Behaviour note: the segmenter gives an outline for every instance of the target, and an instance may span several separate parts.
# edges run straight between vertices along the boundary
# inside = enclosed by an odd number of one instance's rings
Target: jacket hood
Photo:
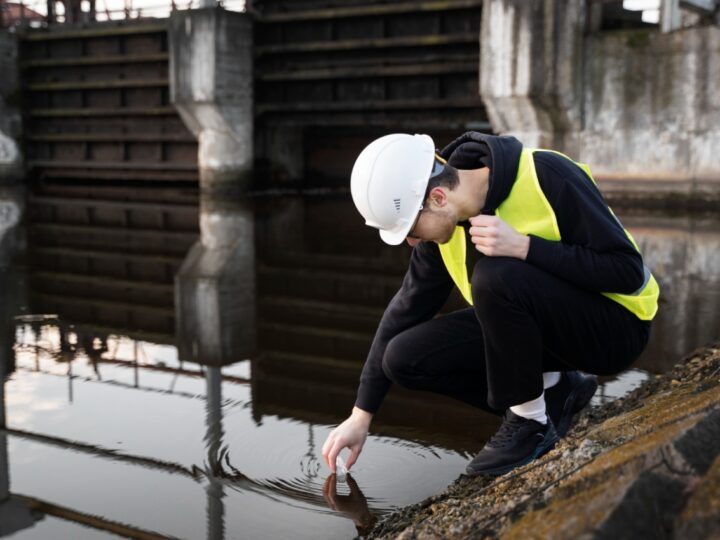
[[[440,154],[452,166],[459,169],[475,169],[483,167],[490,167],[489,185],[485,203],[481,213],[489,215],[493,214],[498,206],[508,197],[516,177],[523,144],[513,136],[497,136],[471,131],[462,135],[443,149]]]

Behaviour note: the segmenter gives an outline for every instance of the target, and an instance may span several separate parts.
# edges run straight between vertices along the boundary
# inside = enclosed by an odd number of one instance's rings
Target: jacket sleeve
[[[362,371],[355,406],[368,412],[375,413],[379,408],[392,383],[385,374],[382,367],[382,360],[388,344],[392,338],[407,329],[430,319],[437,313],[446,301],[453,287],[453,283],[443,264],[437,244],[430,242],[422,242],[414,247],[408,268],[401,286],[388,305],[381,320]]]
[[[560,155],[550,152],[535,152],[534,159],[541,187],[556,215],[562,240],[555,242],[532,236],[527,257],[528,262],[589,291],[628,294],[638,290],[644,282],[644,270],[642,257],[627,237],[620,223],[610,210],[594,182],[576,164]]]

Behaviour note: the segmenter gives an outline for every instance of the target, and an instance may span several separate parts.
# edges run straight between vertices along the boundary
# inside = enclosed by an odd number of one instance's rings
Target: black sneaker
[[[466,474],[470,476],[487,475],[500,475],[525,464],[541,456],[552,448],[559,439],[550,418],[545,424],[518,416],[508,409],[505,414],[503,423],[495,435],[488,441],[484,447],[466,467]]]
[[[562,437],[567,433],[574,415],[585,407],[590,401],[598,386],[597,377],[593,375],[585,375],[577,371],[561,372],[560,382],[544,391],[547,414],[555,426],[558,436]]]

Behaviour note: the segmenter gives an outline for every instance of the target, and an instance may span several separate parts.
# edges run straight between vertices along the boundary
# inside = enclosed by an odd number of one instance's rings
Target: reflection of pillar
[[[0,352],[0,537],[7,536],[26,528],[30,527],[35,523],[36,519],[24,503],[11,497],[10,490],[10,481],[9,462],[7,446],[7,435],[5,431],[6,424],[4,387],[7,376],[11,369],[13,357],[6,353],[8,348],[3,346]],[[7,284],[6,276],[0,274],[0,329],[8,328],[12,321],[7,310],[3,309],[2,301],[4,297],[3,290]],[[4,342],[6,336],[0,336]]]
[[[206,489],[207,497],[207,521],[208,525],[207,536],[208,540],[222,540],[224,536],[224,505],[223,501],[224,493],[222,483],[218,480],[216,475],[221,469],[221,452],[223,436],[222,417],[222,374],[220,368],[209,366],[206,370],[206,421],[207,425],[206,438],[208,453],[208,479],[209,483]]]
[[[21,132],[21,117],[18,107],[17,98],[19,94],[18,73],[18,41],[17,34],[4,30],[0,30],[0,78],[0,184],[20,179],[23,175],[23,161],[18,142]]]
[[[175,279],[176,329],[180,358],[208,365],[220,366],[243,359],[252,354],[255,348],[255,275],[254,212],[249,202],[241,200],[221,200],[204,193],[201,198],[200,211],[201,238],[190,250]]]
[[[0,185],[0,268],[6,267],[10,265],[18,250],[22,248],[24,243],[23,230],[19,225],[24,211],[25,201],[25,195],[24,188],[18,185],[12,186],[4,186]]]

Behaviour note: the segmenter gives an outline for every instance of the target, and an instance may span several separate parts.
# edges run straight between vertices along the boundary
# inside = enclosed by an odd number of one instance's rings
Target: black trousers
[[[473,307],[440,316],[402,332],[390,340],[383,359],[383,371],[392,381],[406,388],[429,391],[445,395],[499,415],[508,407],[537,398],[543,390],[542,372],[579,370],[599,375],[615,374],[628,368],[647,345],[651,323],[640,320],[622,306],[600,294],[583,290],[519,259],[483,257],[474,267],[472,282]]]

